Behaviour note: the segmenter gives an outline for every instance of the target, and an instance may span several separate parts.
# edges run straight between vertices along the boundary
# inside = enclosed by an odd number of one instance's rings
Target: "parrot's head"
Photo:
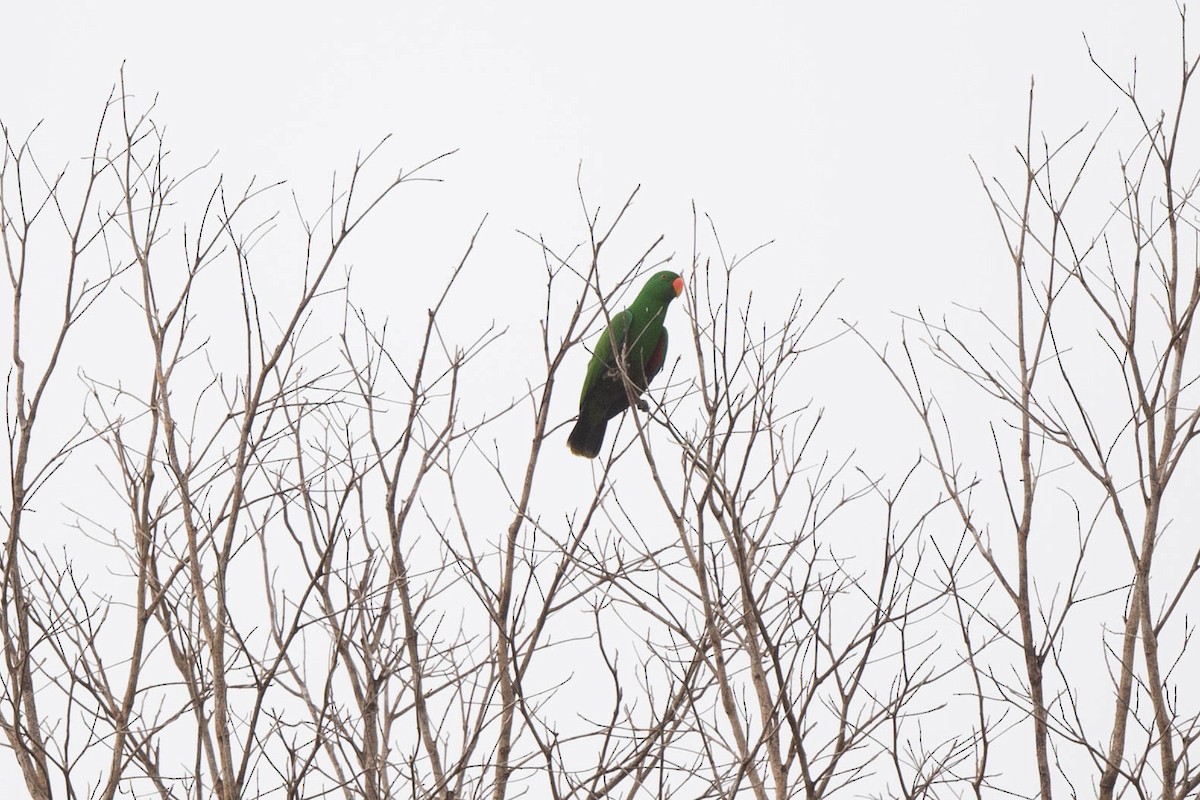
[[[682,294],[684,287],[684,282],[681,276],[668,270],[659,272],[650,277],[642,292],[646,299],[653,299],[665,304],[670,302]]]

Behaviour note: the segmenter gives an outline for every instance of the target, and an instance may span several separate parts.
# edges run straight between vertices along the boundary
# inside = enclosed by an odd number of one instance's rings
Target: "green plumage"
[[[667,307],[683,290],[683,279],[673,271],[663,271],[652,276],[630,306],[612,317],[609,326],[596,343],[586,373],[581,394],[579,418],[567,441],[572,453],[588,458],[596,458],[602,445],[608,421],[628,409],[630,396],[639,397],[665,363],[668,341],[664,321]],[[616,359],[618,354],[622,355],[630,385],[627,389]]]

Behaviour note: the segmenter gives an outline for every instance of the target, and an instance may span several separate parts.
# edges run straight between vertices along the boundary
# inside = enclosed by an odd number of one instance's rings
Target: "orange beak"
[[[683,293],[684,287],[684,282],[682,277],[677,277],[673,283],[673,288],[677,297]]]

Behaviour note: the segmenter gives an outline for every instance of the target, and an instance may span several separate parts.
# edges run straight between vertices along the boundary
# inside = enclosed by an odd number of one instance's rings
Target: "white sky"
[[[771,238],[780,242],[774,259],[818,280],[844,275],[864,304],[872,286],[895,307],[925,297],[931,278],[958,295],[972,285],[962,261],[991,255],[976,238],[991,225],[967,155],[1000,170],[1021,130],[1029,76],[1038,75],[1043,125],[1053,133],[1106,116],[1118,101],[1087,62],[1081,32],[1087,31],[1098,53],[1123,71],[1135,51],[1145,60],[1176,53],[1172,3],[1081,2],[761,3],[619,3],[585,6],[569,3],[344,3],[206,3],[185,14],[156,3],[23,3],[6,11],[0,114],[17,130],[45,118],[44,151],[52,140],[79,147],[125,59],[130,88],[142,99],[160,94],[158,120],[169,127],[176,154],[191,162],[218,150],[221,171],[323,187],[331,171],[386,133],[397,135],[396,159],[405,164],[457,147],[462,152],[443,169],[454,217],[441,224],[467,226],[489,211],[493,238],[517,228],[565,234],[579,223],[573,184],[579,162],[593,202],[614,203],[637,183],[645,185],[640,217],[686,251],[690,201],[713,215],[739,250]]]
[[[914,3],[607,3],[343,3],[210,3],[173,7],[157,3],[23,3],[5,11],[0,118],[17,131],[45,118],[40,151],[60,162],[81,152],[124,59],[129,87],[141,100],[159,95],[158,113],[180,165],[195,165],[217,151],[216,168],[234,179],[285,180],[315,207],[332,173],[388,132],[396,135],[387,163],[409,166],[452,148],[461,151],[437,171],[448,183],[421,193],[415,216],[392,215],[403,240],[389,240],[414,262],[455,259],[484,212],[491,215],[483,241],[487,275],[519,290],[537,254],[512,231],[544,233],[555,242],[579,241],[581,218],[573,184],[579,164],[590,203],[615,207],[638,182],[644,188],[626,240],[632,250],[660,233],[685,262],[690,249],[690,202],[714,217],[727,247],[737,252],[776,239],[763,264],[763,281],[805,286],[815,295],[840,277],[846,280],[836,312],[883,336],[895,333],[891,310],[946,309],[953,300],[975,307],[1004,278],[1001,243],[968,157],[974,154],[987,173],[1019,178],[1011,146],[1021,138],[1030,75],[1038,76],[1038,122],[1054,140],[1085,122],[1102,123],[1119,99],[1087,61],[1082,32],[1119,75],[1140,55],[1143,73],[1172,67],[1177,56],[1174,4],[1167,2],[946,2]]]

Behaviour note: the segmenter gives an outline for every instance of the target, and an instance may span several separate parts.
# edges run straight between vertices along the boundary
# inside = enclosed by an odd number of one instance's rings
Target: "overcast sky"
[[[954,301],[974,308],[990,299],[1007,278],[1003,250],[970,157],[989,175],[1020,179],[1012,146],[1022,138],[1030,78],[1037,78],[1037,125],[1053,142],[1085,123],[1102,124],[1120,100],[1087,59],[1085,32],[1098,58],[1126,78],[1137,53],[1142,85],[1150,93],[1171,87],[1178,51],[1172,2],[947,2],[917,3],[386,3],[208,3],[171,10],[159,3],[23,3],[5,10],[0,118],[18,132],[45,120],[37,142],[44,161],[58,163],[82,155],[123,61],[129,90],[146,104],[157,94],[156,122],[166,127],[178,170],[207,160],[232,180],[285,181],[315,208],[335,168],[344,172],[356,153],[393,133],[388,163],[408,166],[458,148],[436,173],[447,180],[391,213],[381,240],[397,254],[390,278],[369,257],[355,269],[382,279],[379,313],[388,312],[388,294],[407,295],[416,271],[435,283],[456,258],[484,213],[490,215],[481,247],[482,286],[508,283],[517,294],[537,282],[537,254],[515,231],[543,234],[558,245],[581,240],[581,217],[574,185],[578,168],[590,203],[615,208],[638,183],[644,187],[626,233],[631,251],[663,233],[667,252],[689,255],[692,202],[715,219],[726,245],[737,253],[774,239],[762,263],[764,289],[777,281],[818,293],[844,278],[836,312],[883,338],[896,332],[894,311],[943,313]]]
[[[380,309],[409,292],[415,271],[436,282],[443,274],[432,263],[452,264],[485,213],[480,305],[495,304],[494,286],[507,283],[518,294],[537,276],[537,253],[515,231],[543,234],[559,244],[581,240],[581,217],[574,185],[578,168],[589,202],[614,209],[638,183],[644,187],[627,232],[631,251],[664,233],[667,251],[689,256],[692,202],[713,217],[728,248],[739,253],[772,239],[759,281],[818,293],[844,279],[835,313],[886,339],[898,329],[893,312],[981,305],[1005,282],[1004,253],[970,157],[988,174],[1020,180],[1012,145],[1022,138],[1030,78],[1037,76],[1037,128],[1056,141],[1083,124],[1102,125],[1120,99],[1086,58],[1085,33],[1099,59],[1126,78],[1137,53],[1142,84],[1150,94],[1171,89],[1178,52],[1177,12],[1172,2],[946,2],[919,3],[376,3],[215,3],[169,7],[156,3],[22,3],[5,9],[0,116],[16,132],[45,120],[37,142],[44,161],[60,163],[82,154],[123,61],[129,90],[147,104],[155,96],[178,169],[208,160],[231,180],[285,181],[315,208],[335,168],[345,171],[356,153],[393,133],[388,163],[410,166],[451,149],[459,152],[437,169],[446,182],[391,214],[384,240],[395,257],[385,274],[367,258],[355,268],[381,278]]]
[[[17,130],[45,118],[43,149],[60,140],[66,152],[79,146],[125,61],[129,88],[142,99],[159,94],[159,123],[168,125],[176,154],[198,161],[218,150],[221,171],[320,186],[359,149],[392,132],[402,164],[459,147],[460,153],[442,170],[458,223],[491,213],[493,230],[565,230],[579,222],[573,187],[578,164],[595,202],[615,202],[637,183],[644,184],[642,217],[673,239],[682,239],[693,199],[742,247],[777,239],[779,259],[817,278],[833,274],[885,290],[892,303],[922,297],[930,278],[954,281],[991,222],[967,156],[1000,171],[1021,134],[1029,76],[1038,76],[1040,121],[1053,134],[1109,114],[1118,100],[1085,59],[1084,31],[1100,56],[1123,71],[1137,52],[1145,65],[1177,57],[1173,3],[1104,1],[973,3],[949,1],[911,3],[362,3],[210,3],[170,7],[157,3],[20,3],[5,9],[0,115]]]

